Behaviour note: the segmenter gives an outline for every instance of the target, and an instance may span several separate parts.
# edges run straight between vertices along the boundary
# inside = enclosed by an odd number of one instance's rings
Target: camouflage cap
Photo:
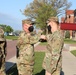
[[[4,32],[2,28],[0,28],[0,41],[5,41],[4,34]]]
[[[58,22],[59,21],[57,17],[51,17],[47,20],[47,24],[48,23],[51,21]]]
[[[24,23],[31,25],[32,23],[32,26],[35,22],[29,19],[24,19],[23,21],[22,19],[22,24],[26,24]]]

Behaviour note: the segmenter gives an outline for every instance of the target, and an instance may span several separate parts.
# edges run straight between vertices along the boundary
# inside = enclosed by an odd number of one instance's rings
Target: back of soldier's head
[[[47,21],[48,24],[51,20],[52,21],[58,24],[59,26],[59,21],[58,17],[50,17]]]
[[[22,25],[26,24],[33,25],[35,23],[30,19],[25,19],[23,20],[22,21]]]

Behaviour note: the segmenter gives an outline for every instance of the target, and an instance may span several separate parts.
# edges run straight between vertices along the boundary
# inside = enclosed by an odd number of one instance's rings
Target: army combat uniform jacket
[[[19,37],[17,45],[17,47],[19,50],[19,55],[17,64],[18,66],[17,65],[19,73],[21,75],[32,75],[33,68],[34,62],[34,45],[37,41],[38,43],[39,38],[38,40],[39,37],[32,32],[31,31],[31,35],[29,35],[24,32],[22,32]]]
[[[57,31],[49,35],[49,37],[47,39],[47,43],[48,43],[46,47],[47,47],[47,51],[46,51],[43,63],[43,68],[47,71],[52,74],[57,70],[59,70],[60,72],[60,70],[62,67],[61,68],[62,64],[62,51],[64,42],[63,44],[63,38],[60,32],[61,31]]]
[[[5,72],[5,63],[6,51],[6,41],[4,37],[4,32],[2,28],[0,28],[0,75],[6,75]]]

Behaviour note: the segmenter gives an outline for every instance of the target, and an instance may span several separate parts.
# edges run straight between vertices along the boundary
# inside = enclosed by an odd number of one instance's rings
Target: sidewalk
[[[71,54],[67,47],[69,46],[64,45],[63,53],[61,54],[63,54],[62,65],[62,72],[63,70],[62,75],[76,75],[76,57]],[[16,56],[14,56],[14,57],[6,61],[6,70],[10,69],[10,67],[12,67],[16,62]],[[38,43],[39,44],[38,42],[35,46],[35,47],[38,46],[39,47]]]
[[[63,50],[63,54],[62,65],[62,70],[64,74],[62,75],[76,75],[76,57],[70,53],[70,51],[64,48]]]

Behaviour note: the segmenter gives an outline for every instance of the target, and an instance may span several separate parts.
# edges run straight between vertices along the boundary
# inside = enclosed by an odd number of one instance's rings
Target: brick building
[[[76,9],[74,10],[66,10],[65,15],[65,17],[61,17],[61,23],[76,23]],[[73,30],[69,30],[70,34],[70,38],[75,38],[75,31]],[[63,35],[65,31],[66,30],[63,30]]]

